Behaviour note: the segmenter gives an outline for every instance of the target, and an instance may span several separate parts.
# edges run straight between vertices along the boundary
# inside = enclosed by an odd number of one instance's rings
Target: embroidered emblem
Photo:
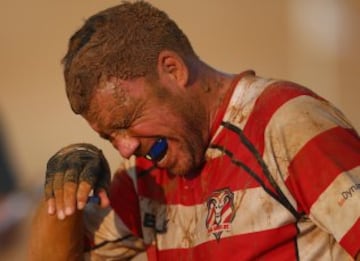
[[[214,191],[207,201],[207,209],[208,211],[206,221],[206,226],[209,234],[213,234],[218,242],[219,241],[222,233],[225,231],[231,231],[231,223],[235,215],[234,206],[234,194],[229,188],[225,188],[220,190]]]

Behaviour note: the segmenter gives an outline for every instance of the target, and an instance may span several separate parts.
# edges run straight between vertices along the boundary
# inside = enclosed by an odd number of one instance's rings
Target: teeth
[[[167,158],[167,154],[165,154],[162,158],[157,161],[157,164],[163,164],[161,163],[165,162],[166,158]]]

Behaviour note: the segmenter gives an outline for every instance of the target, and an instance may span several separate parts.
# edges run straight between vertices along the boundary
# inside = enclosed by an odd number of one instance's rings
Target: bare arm
[[[71,261],[76,260],[83,260],[83,239],[84,235],[83,230],[83,224],[82,211],[76,211],[73,215],[69,216],[63,220],[59,220],[55,215],[49,215],[47,209],[47,205],[45,201],[42,201],[37,210],[34,217],[31,229],[29,249],[29,260],[34,261],[45,260],[60,261],[67,260]]]

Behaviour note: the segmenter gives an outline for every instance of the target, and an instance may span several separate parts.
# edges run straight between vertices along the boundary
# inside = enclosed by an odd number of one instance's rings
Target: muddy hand
[[[48,205],[48,213],[52,215],[57,214],[58,219],[63,219],[67,216],[73,214],[76,209],[83,209],[87,201],[91,191],[100,198],[100,204],[103,208],[109,205],[108,192],[110,181],[110,171],[109,166],[101,150],[90,144],[82,143],[73,144],[63,148],[50,158],[47,164],[45,187],[45,195]]]

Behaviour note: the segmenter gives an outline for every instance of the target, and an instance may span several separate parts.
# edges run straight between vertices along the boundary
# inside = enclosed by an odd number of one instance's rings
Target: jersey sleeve
[[[85,241],[88,260],[122,260],[131,258],[145,251],[145,246],[141,236],[141,225],[138,198],[133,180],[129,175],[128,170],[122,168],[114,174],[110,190],[110,196],[111,208],[103,209],[96,205],[92,204],[88,204],[85,210],[84,216],[86,231],[86,236]]]
[[[275,112],[267,128],[271,150],[275,155],[276,165],[283,170],[283,178],[286,186],[295,200],[299,211],[305,212],[312,221],[335,238],[346,251],[354,257],[359,253],[360,245],[358,238],[360,234],[360,224],[359,220],[360,212],[360,141],[359,136],[342,113],[329,103],[318,97],[303,95],[288,101]]]

